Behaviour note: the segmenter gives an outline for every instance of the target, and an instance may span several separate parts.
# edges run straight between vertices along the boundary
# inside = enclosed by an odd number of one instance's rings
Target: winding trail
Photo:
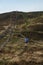
[[[9,30],[9,28],[5,31],[6,35],[5,36],[8,34],[9,34],[8,38],[2,43],[1,42],[0,49],[1,51],[5,45],[9,42],[10,42],[10,41],[14,34],[13,31],[12,26]]]

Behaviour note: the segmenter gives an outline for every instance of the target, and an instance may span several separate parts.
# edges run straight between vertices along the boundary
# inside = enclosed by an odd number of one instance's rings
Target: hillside
[[[26,13],[26,12],[18,12],[18,11],[13,11],[13,12],[3,13],[3,14],[0,14],[0,25],[4,24],[5,23],[8,24],[8,23],[11,23],[9,22],[11,17],[12,18],[12,22],[14,22],[14,24],[17,24],[17,21],[19,25],[20,23],[22,23],[23,25],[24,21],[27,21],[27,19],[34,19],[34,18],[37,18],[40,19],[40,16],[43,16],[43,11],[42,12],[29,12],[29,13]],[[21,22],[22,19],[22,22]],[[38,17],[39,17],[39,18]],[[19,22],[18,21],[19,21]],[[2,22],[3,22],[3,23]],[[2,23],[2,24],[1,24]]]
[[[43,11],[37,12],[26,12],[12,11],[14,12],[9,12],[1,14],[0,15],[0,65],[33,65],[31,64],[36,65],[43,65]],[[25,37],[28,37],[29,39],[29,41],[26,48],[25,49],[25,44],[26,44],[24,40]]]

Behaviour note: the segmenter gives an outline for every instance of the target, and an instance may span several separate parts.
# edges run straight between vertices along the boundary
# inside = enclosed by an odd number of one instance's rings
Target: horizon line
[[[43,12],[43,10],[39,10],[29,11],[24,11],[16,10],[12,10],[12,11],[0,12],[0,14],[8,13],[13,12],[23,12],[27,13],[32,12]]]

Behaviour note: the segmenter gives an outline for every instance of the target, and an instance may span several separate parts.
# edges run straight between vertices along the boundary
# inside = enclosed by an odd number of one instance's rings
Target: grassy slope
[[[5,45],[5,47],[2,49],[2,52],[0,52],[0,64],[3,65],[3,63],[9,64],[9,65],[18,64],[18,65],[24,65],[25,64],[26,65],[26,64],[29,64],[29,65],[33,63],[33,65],[40,65],[41,63],[43,63],[43,41],[42,40],[38,40],[40,36],[39,32],[38,34],[36,32],[34,32],[34,28],[36,28],[36,30],[35,31],[37,31],[37,29],[38,27],[37,27],[37,23],[41,24],[40,23],[43,23],[43,12],[30,12],[31,13],[17,12],[16,14],[15,12],[11,12],[11,13],[0,14],[0,24],[2,26],[10,24],[10,15],[12,15],[13,14],[13,16],[12,17],[14,17],[17,16],[17,20],[15,21],[15,18],[13,18],[14,19],[14,22],[12,21],[14,23],[14,25],[17,25],[17,29],[16,29],[13,37],[8,44]],[[28,32],[28,36],[30,34],[30,37],[32,36],[32,37],[36,37],[31,39],[36,39],[37,38],[37,40],[30,40],[30,42],[28,44],[27,48],[25,48],[25,42],[24,42],[24,38],[22,38],[20,37],[20,38],[18,36],[19,33],[16,34],[16,32],[21,32],[22,34],[27,35],[27,32]],[[0,40],[3,43],[3,41],[5,41],[5,39],[4,38]],[[30,31],[31,31],[31,34],[30,34],[29,29],[31,29]],[[43,39],[41,35],[41,39]],[[43,25],[42,25],[42,28],[43,28]],[[41,31],[41,29],[38,30]],[[43,32],[43,29],[42,29],[42,32]],[[7,38],[7,35],[5,36]],[[35,25],[35,27],[33,25]],[[40,25],[39,26],[41,28]],[[33,36],[33,34],[35,35]],[[38,37],[37,35],[39,35]],[[33,32],[32,29],[33,29]],[[17,63],[14,63],[17,62]],[[14,15],[16,15],[14,16]],[[2,23],[2,22],[4,22]],[[26,32],[24,33],[24,32]],[[4,40],[2,41],[2,40]],[[9,35],[9,34],[8,35]],[[32,34],[32,35],[31,34]],[[43,34],[42,34],[43,35]],[[9,63],[8,63],[9,62]],[[11,64],[12,63],[12,64]],[[22,64],[23,63],[23,64]]]

